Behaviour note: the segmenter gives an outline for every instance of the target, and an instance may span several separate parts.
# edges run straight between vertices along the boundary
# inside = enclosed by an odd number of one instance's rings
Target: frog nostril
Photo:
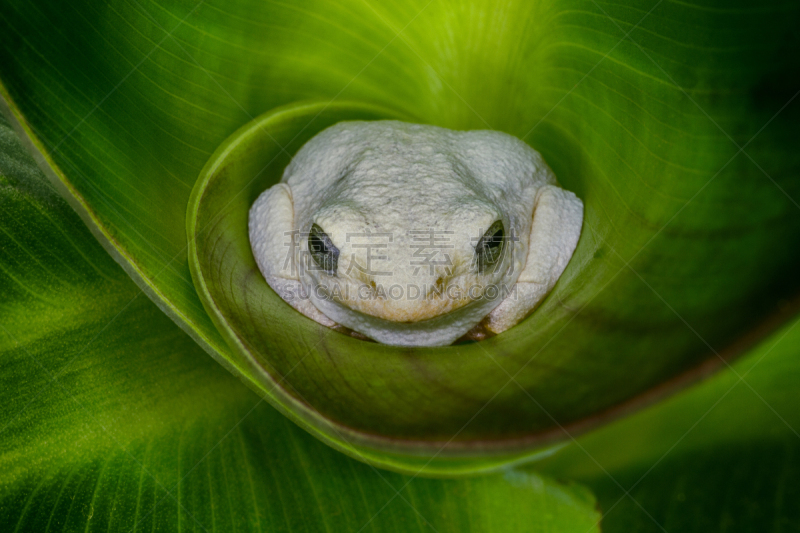
[[[447,280],[443,276],[439,276],[434,282],[427,286],[426,294],[426,298],[431,299],[441,299],[445,297],[446,293]]]

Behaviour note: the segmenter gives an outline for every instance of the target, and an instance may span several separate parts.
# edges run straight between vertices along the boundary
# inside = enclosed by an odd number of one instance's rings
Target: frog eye
[[[481,274],[488,268],[498,263],[502,256],[505,240],[503,222],[499,220],[494,222],[479,240],[475,247],[478,269]]]
[[[339,250],[335,247],[330,238],[317,224],[313,224],[309,233],[308,242],[308,246],[311,256],[317,265],[328,274],[334,275],[337,269]]]

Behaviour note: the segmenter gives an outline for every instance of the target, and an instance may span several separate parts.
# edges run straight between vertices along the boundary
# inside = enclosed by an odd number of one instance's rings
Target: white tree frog
[[[300,149],[284,172],[282,180],[259,196],[249,212],[249,238],[256,261],[269,286],[298,311],[325,326],[342,325],[381,343],[411,346],[447,346],[477,327],[497,334],[512,327],[532,311],[554,286],[572,256],[580,236],[584,205],[574,194],[559,187],[555,177],[538,152],[511,135],[494,131],[461,131],[396,121],[340,122],[315,136]]]

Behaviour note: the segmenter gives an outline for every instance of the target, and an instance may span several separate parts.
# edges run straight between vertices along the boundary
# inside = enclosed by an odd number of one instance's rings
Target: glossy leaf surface
[[[795,531],[800,523],[800,510],[795,504],[800,498],[800,486],[794,481],[800,473],[800,396],[796,387],[800,376],[800,320],[795,319],[762,343],[747,356],[708,381],[661,404],[582,438],[550,460],[537,465],[538,470],[581,480],[595,489],[604,514],[602,531],[621,532],[677,531],[686,532],[724,531],[731,532],[764,531]]]
[[[307,400],[336,424],[387,437],[402,450],[431,455],[448,441],[475,454],[518,452],[563,437],[559,424],[580,430],[614,408],[714,356],[708,345],[723,352],[795,290],[799,232],[796,133],[797,39],[793,36],[798,14],[796,4],[641,2],[623,5],[590,1],[538,2],[308,2],[300,4],[246,1],[161,4],[120,0],[108,4],[10,1],[2,6],[0,76],[17,115],[79,206],[147,293],[223,363],[235,359],[204,310],[189,273],[184,218],[191,189],[211,153],[236,129],[271,108],[311,98],[360,100],[391,108],[416,121],[466,129],[494,127],[522,138],[541,151],[563,185],[577,192],[587,205],[584,232],[573,260],[550,298],[520,326],[480,344],[423,350],[387,350],[403,369],[412,367],[438,385],[434,402],[424,402],[426,393],[379,382],[380,394],[395,418],[356,412],[318,395]],[[321,360],[345,353],[366,360],[379,348],[334,334],[317,346],[319,330],[285,305],[278,318],[288,326],[269,337],[272,353],[292,353],[306,345]],[[259,383],[235,363],[231,368],[252,385]],[[325,392],[356,378],[348,372]],[[524,390],[538,399],[525,402]]]
[[[597,529],[598,514],[591,494],[584,488],[522,473],[458,480],[433,480],[379,471],[330,449],[292,424],[212,360],[141,292],[98,244],[68,205],[54,192],[0,118],[0,313],[0,530],[17,532],[262,531],[452,531],[517,531],[528,529],[583,532]]]

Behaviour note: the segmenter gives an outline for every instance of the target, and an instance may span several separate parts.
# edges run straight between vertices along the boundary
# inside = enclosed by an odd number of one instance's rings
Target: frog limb
[[[311,302],[300,280],[299,273],[300,266],[296,243],[297,233],[294,229],[294,213],[292,196],[290,187],[284,183],[278,183],[260,195],[254,205],[249,218],[249,233],[252,250],[258,266],[270,287],[294,308],[309,318],[325,326],[333,326],[337,324],[318,310]]]
[[[485,319],[486,328],[495,333],[501,333],[518,323],[539,304],[554,286],[566,267],[576,247],[581,231],[583,216],[583,202],[570,192],[553,185],[545,185],[538,192],[534,208],[527,259],[515,286],[508,295]]]

